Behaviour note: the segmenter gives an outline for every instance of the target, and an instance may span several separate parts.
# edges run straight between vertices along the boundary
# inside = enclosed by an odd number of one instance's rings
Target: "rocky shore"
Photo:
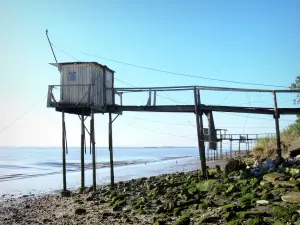
[[[251,173],[250,167],[231,172],[227,165],[225,171],[218,169],[209,169],[209,180],[204,180],[199,171],[163,175],[155,177],[143,178],[117,183],[112,190],[109,185],[99,186],[97,192],[91,192],[91,188],[74,192],[70,198],[62,198],[57,194],[38,196],[24,196],[18,199],[5,200],[0,203],[0,224],[158,224],[174,224],[178,225],[187,224],[227,224],[232,225],[245,224],[250,225],[257,224],[291,224],[300,225],[300,166],[282,167],[279,172],[267,172],[259,175]]]

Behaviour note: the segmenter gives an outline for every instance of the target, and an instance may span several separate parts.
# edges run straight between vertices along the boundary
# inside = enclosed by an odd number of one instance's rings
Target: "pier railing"
[[[89,107],[91,106],[93,102],[92,101],[91,84],[87,85],[49,85],[48,88],[47,107],[54,107],[54,108],[62,106],[79,106]]]

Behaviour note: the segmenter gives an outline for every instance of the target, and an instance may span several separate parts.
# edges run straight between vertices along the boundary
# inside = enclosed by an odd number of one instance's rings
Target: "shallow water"
[[[0,194],[10,194],[14,195],[45,192],[61,189],[62,181],[61,148],[29,148],[0,148]],[[197,148],[114,148],[115,180],[126,180],[139,177],[157,175],[164,173],[178,172],[191,167],[187,160],[190,160],[197,156],[198,152]],[[80,177],[80,148],[70,148],[67,157],[67,182],[69,188],[79,187]],[[105,184],[110,182],[109,156],[109,152],[107,148],[98,148],[96,152],[97,170],[97,184]],[[92,181],[91,158],[88,148],[85,155],[86,179],[86,185],[90,185]]]

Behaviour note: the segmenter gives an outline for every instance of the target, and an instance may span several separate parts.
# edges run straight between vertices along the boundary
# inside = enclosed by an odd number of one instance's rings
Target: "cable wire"
[[[270,87],[287,88],[291,88],[286,86],[280,85],[275,85],[258,83],[244,82],[229,80],[213,78],[206,77],[193,75],[189,74],[173,72],[171,71],[144,66],[126,62],[121,61],[105,57],[99,56],[94,54],[86,53],[82,51],[74,50],[69,50],[72,51],[77,52],[84,55],[90,56],[96,58],[98,58],[117,63],[130,66],[139,68],[153,71],[168,74],[172,74],[172,75],[188,77],[200,79],[216,81],[223,82],[239,84],[247,85],[262,86]],[[61,51],[62,51],[62,47],[52,44],[53,46],[54,47]]]
[[[27,111],[17,118],[11,123],[2,129],[0,132],[1,133],[3,132],[10,127],[16,122],[21,119],[26,115],[32,110],[36,107],[49,96],[46,96],[36,104],[33,106]]]

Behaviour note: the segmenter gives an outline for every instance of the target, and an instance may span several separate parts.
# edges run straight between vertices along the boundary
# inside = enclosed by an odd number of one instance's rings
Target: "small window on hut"
[[[70,81],[76,81],[76,72],[70,72],[69,77]]]

